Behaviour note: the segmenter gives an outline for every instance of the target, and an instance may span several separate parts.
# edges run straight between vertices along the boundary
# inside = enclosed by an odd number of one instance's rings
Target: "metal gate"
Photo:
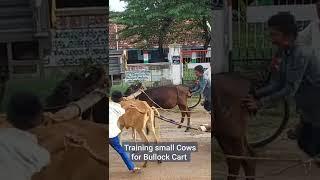
[[[231,71],[236,71],[241,72],[245,75],[252,77],[257,77],[257,73],[262,71],[260,70],[265,70],[269,64],[275,49],[273,48],[269,37],[269,33],[267,30],[266,21],[251,21],[250,18],[252,19],[263,16],[263,13],[269,13],[266,11],[261,11],[255,14],[249,13],[251,9],[255,9],[252,7],[268,7],[276,8],[281,6],[285,9],[286,8],[291,12],[291,8],[295,8],[287,6],[285,7],[282,5],[293,5],[312,4],[316,0],[238,0],[240,1],[233,0],[232,17],[232,52],[230,58],[230,66]],[[307,26],[310,21],[302,20],[297,20],[300,30]]]
[[[183,73],[182,77],[183,81],[183,84],[193,84],[196,79],[194,72],[194,70],[193,70],[196,65],[202,65],[205,69],[209,64],[210,66],[210,60],[211,54],[210,50],[181,50],[180,62],[181,61],[183,65]]]

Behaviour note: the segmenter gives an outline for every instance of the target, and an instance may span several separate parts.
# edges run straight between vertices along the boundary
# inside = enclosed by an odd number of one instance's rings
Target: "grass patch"
[[[123,94],[129,86],[128,84],[124,83],[123,83],[119,85],[113,85],[111,88],[111,93],[115,91],[121,91]]]
[[[9,99],[14,93],[21,91],[27,91],[32,92],[38,96],[41,100],[43,102],[44,102],[46,97],[50,95],[51,91],[52,92],[56,85],[60,80],[61,79],[56,78],[54,79],[21,79],[9,80],[5,91],[5,95],[2,103],[1,104],[0,110],[2,113],[5,109],[5,105],[6,106]]]

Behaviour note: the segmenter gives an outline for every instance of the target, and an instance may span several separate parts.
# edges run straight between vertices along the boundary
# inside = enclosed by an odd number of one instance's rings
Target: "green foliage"
[[[195,28],[206,30],[206,21],[210,21],[210,11],[209,0],[195,1],[197,0],[122,0],[127,3],[127,7],[125,11],[121,13],[111,13],[111,21],[120,24],[125,25],[125,29],[119,32],[121,38],[125,39],[128,38],[135,38],[135,42],[142,42],[144,46],[148,46],[148,41],[156,40],[161,48],[167,36],[169,35],[179,34],[178,36],[185,36],[185,34],[180,34],[181,28],[183,29],[190,30]],[[191,21],[187,25],[185,21]]]
[[[41,100],[44,103],[46,97],[49,96],[57,84],[63,77],[59,78],[55,78],[42,80],[43,79],[27,79],[29,80],[23,79],[9,80],[7,84],[7,87],[5,93],[4,99],[0,107],[0,112],[4,112],[7,104],[8,100],[14,93],[22,91],[29,91],[35,93]]]
[[[111,93],[114,91],[119,91],[123,93],[126,91],[129,86],[129,85],[124,83],[120,85],[113,85],[111,88]]]

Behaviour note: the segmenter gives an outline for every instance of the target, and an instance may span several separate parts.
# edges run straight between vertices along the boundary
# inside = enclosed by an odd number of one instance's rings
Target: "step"
[[[7,7],[11,6],[15,7],[22,6],[29,6],[30,8],[31,4],[29,0],[1,0],[0,3],[0,7]]]
[[[1,6],[0,5],[0,10],[1,12],[0,17],[0,21],[2,18],[6,18],[11,17],[11,18],[18,17],[32,17],[33,15],[32,9],[27,7],[15,7],[1,8]]]
[[[29,28],[33,28],[34,24],[33,19],[31,18],[19,18],[15,19],[4,19],[0,20],[0,28],[1,30],[8,29],[12,29]]]

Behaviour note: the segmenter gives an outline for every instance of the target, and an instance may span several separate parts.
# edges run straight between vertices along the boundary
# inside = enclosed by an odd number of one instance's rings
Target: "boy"
[[[194,68],[195,74],[197,78],[197,82],[196,86],[192,89],[189,91],[192,93],[200,92],[204,97],[204,104],[203,102],[204,107],[207,111],[211,111],[211,74],[210,69],[207,69],[205,72],[203,66],[199,65]]]
[[[43,107],[38,97],[30,93],[22,92],[14,95],[10,98],[7,109],[7,120],[12,126],[12,128],[0,128],[0,179],[13,180],[30,180],[35,173],[40,172],[41,169],[49,164],[50,160],[50,156],[49,152],[37,143],[37,138],[32,134],[27,131],[41,124],[42,120]]]
[[[109,102],[109,142],[112,147],[117,151],[122,158],[130,172],[139,172],[141,168],[136,167],[126,153],[126,152],[120,144],[119,137],[119,135],[121,131],[118,126],[118,120],[125,112],[125,111],[121,106],[119,103],[122,99],[122,93],[119,91],[114,91],[111,96],[111,100],[114,102]]]
[[[280,63],[273,79],[267,87],[257,90],[254,97],[250,95],[243,99],[243,102],[247,107],[249,111],[256,111],[265,104],[279,99],[285,97],[294,96],[297,107],[302,112],[301,125],[301,129],[298,135],[298,144],[301,149],[310,156],[317,156],[320,152],[320,92],[320,62],[316,56],[312,52],[312,48],[306,48],[304,49],[296,44],[297,33],[298,29],[294,17],[288,13],[280,13],[273,16],[268,20],[268,25],[271,31],[271,35],[272,43],[278,47],[278,51],[277,56]]]

